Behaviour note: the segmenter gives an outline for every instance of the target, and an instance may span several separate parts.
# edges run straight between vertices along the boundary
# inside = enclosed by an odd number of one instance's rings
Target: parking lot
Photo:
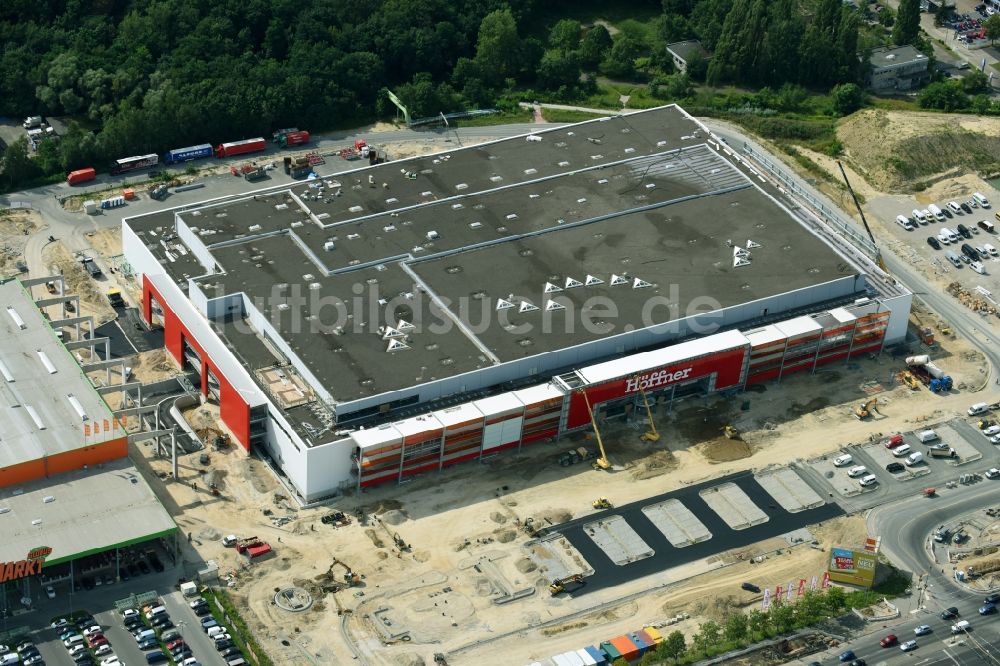
[[[985,186],[982,193],[990,203],[987,208],[972,199],[972,194],[924,204],[911,197],[882,197],[872,203],[872,207],[885,223],[885,232],[904,245],[898,252],[916,266],[924,265],[933,271],[946,276],[948,280],[963,280],[969,289],[980,286],[1000,300],[1000,237],[995,230],[1000,227],[1000,220],[996,216],[1000,202],[1000,192]]]

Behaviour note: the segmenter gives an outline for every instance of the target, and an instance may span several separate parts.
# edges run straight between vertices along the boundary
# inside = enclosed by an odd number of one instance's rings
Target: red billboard
[[[648,392],[659,390],[672,385],[706,377],[716,373],[715,389],[725,389],[739,384],[744,361],[745,350],[740,348],[733,350],[716,353],[695,360],[677,362],[670,365],[644,370],[634,376],[611,381],[591,386],[585,389],[592,406],[638,392],[640,388]],[[583,396],[574,391],[571,399],[567,422],[567,429],[579,427],[589,423],[589,416]]]

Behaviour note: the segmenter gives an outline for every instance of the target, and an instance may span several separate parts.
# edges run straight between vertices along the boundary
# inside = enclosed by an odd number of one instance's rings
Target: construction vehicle
[[[864,403],[859,405],[854,411],[854,415],[860,420],[863,420],[872,416],[873,413],[878,412],[877,405],[877,399],[873,398]]]
[[[150,191],[150,197],[155,200],[160,201],[164,200],[169,194],[168,190],[168,186],[165,184],[161,184],[156,187]]]
[[[566,586],[571,584],[580,585],[584,585],[584,576],[581,574],[576,574],[565,577],[554,579],[549,587],[550,593],[553,595],[557,595],[565,591],[566,591]]]
[[[237,551],[242,553],[249,548],[262,543],[261,539],[256,536],[251,536],[253,537],[240,538],[234,544]]]
[[[953,458],[957,457],[956,451],[952,448],[945,445],[940,447],[933,447],[927,450],[930,456],[936,458]]]
[[[901,371],[898,376],[899,380],[906,385],[912,390],[919,390],[920,386],[920,382],[916,379],[912,373],[908,371]]]
[[[355,572],[345,563],[334,557],[333,561],[329,569],[329,573],[333,573],[334,568],[341,567],[345,570],[342,579],[348,586],[355,586],[361,583],[361,576]]]
[[[611,465],[607,457],[598,426],[586,391],[582,391],[590,419],[600,451],[600,455],[592,464],[595,470],[609,470]]]
[[[855,193],[851,185],[841,162],[838,159],[837,164],[840,170],[846,186],[850,194],[862,221],[864,227],[869,237],[875,253],[874,260],[876,264],[883,272],[888,273],[888,271],[880,250]]]
[[[246,181],[251,182],[255,181],[260,180],[266,177],[266,171],[264,167],[259,166],[243,174]]]
[[[392,538],[395,545],[400,551],[409,550],[412,548],[401,536],[398,532],[392,534]]]
[[[110,304],[114,309],[127,307],[119,289],[116,288],[107,290],[107,297]]]
[[[737,428],[729,424],[723,426],[722,431],[726,438],[730,439],[737,440],[741,438],[740,434]]]
[[[349,525],[351,522],[351,518],[342,511],[336,511],[321,518],[321,523],[333,525],[335,527],[340,527]]]
[[[639,388],[640,394],[643,400],[649,422],[650,430],[644,433],[640,437],[640,441],[651,442],[658,442],[660,438],[660,434],[657,432],[649,403],[646,394],[642,388],[641,383],[637,381]]]
[[[950,391],[953,387],[953,379],[931,361],[928,355],[909,356],[905,360],[909,371],[921,381],[934,393],[939,393]]]
[[[980,430],[984,430],[989,427],[995,424],[993,420],[985,418],[978,421],[977,425]]]
[[[593,508],[600,510],[613,508],[613,506],[609,499],[605,497],[601,497],[592,501]]]
[[[569,450],[561,454],[559,460],[559,464],[564,467],[572,465],[584,460],[588,460],[594,458],[594,453],[584,447],[577,447],[579,448]]]

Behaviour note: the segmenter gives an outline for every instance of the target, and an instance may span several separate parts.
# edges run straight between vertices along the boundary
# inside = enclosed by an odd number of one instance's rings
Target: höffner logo
[[[626,385],[626,393],[632,393],[640,389],[645,390],[673,383],[688,378],[694,366],[673,372],[669,372],[665,370],[656,371],[629,379]]]

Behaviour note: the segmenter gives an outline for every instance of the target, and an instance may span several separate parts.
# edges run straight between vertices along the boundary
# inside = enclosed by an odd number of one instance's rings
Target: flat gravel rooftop
[[[180,211],[172,222],[160,214],[126,220],[177,282],[195,278],[209,299],[239,294],[256,308],[337,402],[345,402],[571,347],[602,338],[687,316],[691,306],[707,298],[722,308],[826,283],[859,272],[761,189],[681,109],[671,106],[327,176],[221,204]],[[228,324],[221,328],[238,353],[248,334]],[[266,348],[254,344],[244,356],[267,366]],[[670,301],[674,305],[650,308],[650,303]]]

